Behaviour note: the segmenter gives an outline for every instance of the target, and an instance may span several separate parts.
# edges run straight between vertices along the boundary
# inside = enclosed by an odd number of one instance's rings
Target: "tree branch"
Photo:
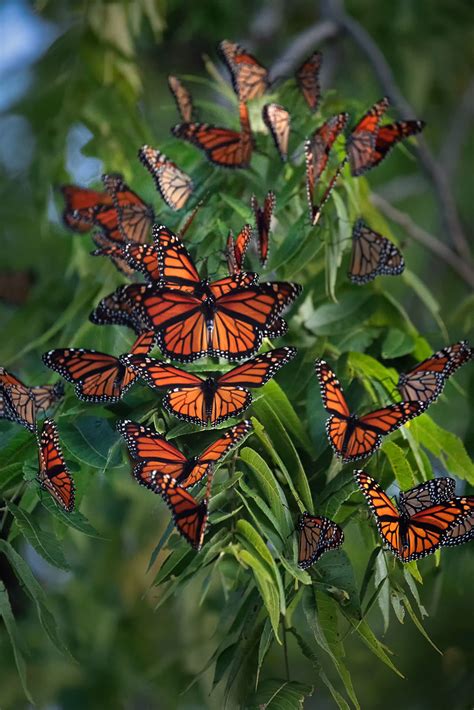
[[[337,24],[333,21],[328,19],[318,22],[295,37],[283,53],[272,66],[271,71],[272,82],[281,76],[285,76],[292,73],[303,60],[322,42],[328,39],[335,37],[340,31]]]
[[[404,97],[396,83],[393,73],[384,55],[370,35],[356,20],[345,13],[342,0],[324,0],[323,5],[325,17],[346,31],[353,40],[368,58],[385,92],[399,111],[407,117],[413,117],[415,113],[409,103]],[[472,263],[472,258],[468,242],[464,234],[446,173],[433,156],[423,136],[418,136],[417,152],[420,162],[432,184],[435,190],[443,222],[452,242],[460,256],[468,263]]]
[[[470,287],[474,287],[474,271],[468,263],[437,238],[417,225],[409,215],[397,209],[382,197],[376,193],[371,193],[370,198],[371,202],[384,214],[390,219],[404,228],[408,235],[438,256],[454,270]]]
[[[447,178],[451,181],[455,175],[461,151],[466,139],[469,127],[473,120],[474,116],[474,78],[466,88],[452,119],[451,124],[444,143],[440,152],[440,161],[443,165]]]

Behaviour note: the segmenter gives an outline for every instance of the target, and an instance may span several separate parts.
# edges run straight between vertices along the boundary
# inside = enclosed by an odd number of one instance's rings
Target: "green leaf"
[[[416,482],[414,474],[406,455],[406,452],[401,449],[398,445],[391,441],[387,441],[384,445],[383,450],[384,455],[387,456],[390,466],[394,473],[397,482],[401,490],[405,491],[414,486]]]
[[[70,653],[62,639],[58,630],[56,621],[48,603],[47,597],[43,589],[33,575],[29,567],[23,559],[9,543],[4,540],[0,540],[0,548],[8,559],[18,579],[26,592],[35,604],[40,622],[43,628],[56,648],[62,653],[70,657]]]
[[[34,705],[34,701],[27,687],[26,680],[26,666],[21,648],[16,626],[11,607],[7,591],[2,581],[0,579],[0,615],[3,619],[7,633],[9,637],[12,647],[16,664],[22,687],[28,702]]]
[[[68,513],[58,506],[49,495],[41,498],[41,504],[55,517],[67,526],[95,539],[106,539],[99,534],[86,517],[77,510]]]
[[[305,322],[305,327],[309,330],[317,335],[327,335],[332,336],[336,333],[344,332],[347,328],[348,324],[352,325],[358,314],[366,304],[370,297],[370,293],[363,290],[356,291],[351,289],[340,297],[338,304],[326,304],[316,308]]]
[[[267,679],[261,683],[259,690],[248,700],[247,710],[303,710],[305,698],[310,697],[313,692],[313,686],[294,681],[290,681],[275,679]]]
[[[268,404],[263,404],[260,410],[260,415],[264,423],[265,431],[259,426],[259,422],[252,418],[255,433],[282,472],[291,491],[301,510],[313,510],[312,498],[306,474],[296,450],[278,417]]]
[[[264,626],[261,638],[260,639],[258,651],[258,660],[256,680],[256,686],[258,687],[259,678],[262,666],[266,656],[274,639],[274,634],[270,620],[271,619],[267,619]]]
[[[357,621],[352,618],[348,617],[353,627],[370,650],[386,665],[395,673],[400,677],[404,678],[403,674],[398,670],[389,657],[386,652],[385,649],[375,636],[373,632],[370,628],[366,620]]]
[[[250,448],[246,447],[240,451],[240,457],[250,468],[261,492],[278,522],[279,528],[284,537],[291,533],[289,521],[285,513],[285,507],[281,504],[285,501],[285,497],[279,485],[265,460],[257,452]]]
[[[335,601],[316,593],[315,589],[305,588],[303,595],[303,610],[309,627],[313,633],[317,644],[327,653],[334,665],[354,706],[359,710],[360,706],[357,699],[350,674],[343,661],[344,651],[341,643],[337,638],[337,610]]]
[[[336,690],[323,669],[315,652],[306,642],[304,638],[292,627],[288,631],[293,634],[304,656],[310,661],[323,682],[327,687],[340,710],[350,710],[350,707],[342,695]]]
[[[270,619],[275,637],[279,642],[280,598],[274,579],[261,559],[256,556],[255,553],[246,549],[242,549],[234,552],[238,560],[246,567],[250,567],[254,575],[255,581]]]
[[[467,453],[463,443],[459,437],[452,433],[445,430],[439,426],[426,413],[409,423],[409,430],[420,444],[424,446],[433,454],[441,459],[450,473],[468,481],[471,485],[474,484],[474,464]]]
[[[20,531],[40,556],[48,563],[60,569],[68,571],[70,568],[64,557],[62,550],[57,539],[53,534],[45,532],[34,523],[31,515],[29,515],[23,510],[10,501],[7,504],[8,508],[14,517],[17,525]]]
[[[387,333],[382,344],[381,356],[385,359],[389,359],[401,357],[413,351],[415,342],[412,336],[396,328],[390,328]]]
[[[89,466],[99,469],[104,469],[108,461],[110,448],[118,441],[119,437],[106,419],[88,416],[83,416],[72,422],[61,425],[61,441],[68,452],[76,459]],[[117,448],[111,465],[117,465],[120,460],[120,453]]]

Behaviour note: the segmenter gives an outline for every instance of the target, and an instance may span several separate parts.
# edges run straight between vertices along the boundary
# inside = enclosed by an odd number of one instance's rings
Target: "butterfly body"
[[[169,388],[163,400],[163,405],[169,413],[191,423],[202,425],[215,425],[240,414],[252,403],[252,396],[248,389],[262,386],[296,355],[296,348],[282,347],[259,355],[219,375],[202,378],[193,373],[186,372],[174,366],[146,356],[132,355],[126,358],[127,364],[152,388]]]

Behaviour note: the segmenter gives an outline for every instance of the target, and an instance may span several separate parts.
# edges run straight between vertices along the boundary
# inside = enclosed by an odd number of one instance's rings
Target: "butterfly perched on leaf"
[[[244,102],[257,98],[263,95],[267,89],[269,84],[268,73],[267,69],[262,65],[248,52],[238,44],[227,40],[222,40],[218,46],[218,51],[220,56],[231,74],[232,84],[239,101]]]
[[[215,466],[225,458],[229,452],[239,445],[252,429],[250,422],[244,421],[220,433],[220,436],[201,453],[190,458],[186,458],[181,451],[163,436],[151,428],[134,422],[130,420],[122,420],[117,423],[117,429],[126,442],[133,464],[133,475],[141,484],[154,490],[156,484],[151,478],[152,472],[157,471],[161,475],[167,475],[173,478],[179,486],[185,489],[192,487],[206,477],[211,466]]]
[[[124,363],[123,356],[117,357],[101,352],[79,348],[54,349],[44,354],[42,359],[46,366],[56,371],[64,378],[75,385],[76,396],[83,401],[99,403],[104,402],[116,402],[120,400],[136,380],[136,374]],[[133,345],[130,352],[136,354],[148,354],[153,347],[155,337],[153,331],[148,331],[139,336]]]
[[[234,168],[245,168],[249,166],[254,145],[247,106],[243,101],[239,105],[240,131],[204,123],[187,122],[176,125],[172,129],[172,133],[175,137],[185,140],[203,151],[210,162],[221,167]]]
[[[38,439],[39,455],[39,469],[37,477],[41,487],[52,495],[55,500],[66,512],[70,512],[74,509],[75,499],[75,488],[73,480],[64,460],[64,457],[60,447],[57,427],[54,421],[50,419],[45,419],[41,433]]]
[[[430,481],[422,484],[402,495],[395,506],[377,482],[363,471],[354,472],[359,487],[366,499],[376,520],[378,530],[384,542],[395,556],[403,562],[419,559],[434,552],[443,545],[458,545],[472,538],[472,522],[474,497],[452,497],[452,485],[439,485]],[[458,533],[463,524],[467,528],[464,532]]]
[[[324,553],[332,549],[336,549],[342,546],[344,539],[344,535],[341,527],[328,518],[323,516],[314,516],[305,511],[299,518],[296,527],[299,532],[298,559],[298,565],[303,569],[307,569],[317,562]]]
[[[467,341],[460,341],[436,352],[428,358],[419,363],[408,372],[400,374],[397,387],[403,399],[411,401],[415,399],[427,402],[432,402],[440,395],[448,378],[461,366],[474,358],[474,350],[468,346]]]
[[[295,357],[297,349],[290,347],[282,347],[261,354],[235,367],[226,373],[202,378],[194,374],[155,359],[138,355],[131,355],[126,358],[127,365],[152,388],[167,388],[168,391],[163,400],[163,406],[171,414],[186,421],[203,426],[219,424],[231,417],[236,417],[248,408],[252,401],[252,396],[248,389],[262,386],[272,378],[281,368]]]
[[[53,407],[64,395],[64,388],[61,382],[54,385],[47,385],[28,387],[15,376],[0,367],[0,417],[20,424],[31,431],[35,431],[37,418]]]
[[[276,147],[282,160],[286,162],[288,155],[288,149],[290,130],[291,118],[289,112],[281,105],[275,103],[265,104],[262,110],[262,117],[264,122],[271,134]]]
[[[326,432],[330,443],[336,455],[345,463],[370,456],[381,446],[383,437],[395,431],[404,424],[422,413],[426,408],[426,403],[417,401],[411,402],[404,401],[399,403],[386,406],[361,416],[351,413],[342,390],[342,386],[329,366],[324,360],[316,360],[315,369],[320,385],[323,404],[330,416],[326,423]]]
[[[250,225],[246,224],[240,231],[238,235],[234,238],[232,232],[229,233],[226,245],[226,256],[229,273],[232,276],[242,273],[243,261],[252,237],[252,228]]]
[[[175,210],[182,209],[186,204],[194,189],[192,179],[181,169],[176,164],[170,160],[160,151],[147,145],[145,145],[140,148],[138,155],[140,160],[153,177],[156,187],[161,196],[168,206]]]
[[[380,126],[377,133],[374,150],[371,157],[370,168],[377,166],[381,161],[385,159],[394,146],[401,141],[409,137],[419,134],[425,127],[425,122],[420,120],[404,120]]]
[[[123,325],[130,328],[138,335],[142,334],[146,330],[146,326],[142,318],[140,317],[139,306],[143,297],[148,290],[146,284],[130,284],[128,285],[119,287],[112,293],[103,298],[89,316],[89,320],[96,325]]]
[[[192,121],[194,116],[194,109],[192,97],[189,91],[176,76],[170,75],[168,77],[168,85],[174,97],[178,110],[183,121],[188,122]]]
[[[269,249],[269,239],[272,216],[276,205],[276,197],[273,191],[268,191],[261,208],[254,194],[251,198],[251,206],[254,213],[258,243],[259,255],[261,265],[264,267],[268,259]]]
[[[322,52],[316,51],[309,56],[302,64],[296,72],[295,76],[297,83],[308,106],[313,113],[318,109],[321,92],[319,77],[322,63]]]
[[[362,219],[358,219],[354,225],[352,233],[352,253],[351,262],[348,274],[350,281],[355,284],[364,285],[381,275],[399,275],[404,272],[405,265],[403,257],[400,251],[390,240],[368,227]]]

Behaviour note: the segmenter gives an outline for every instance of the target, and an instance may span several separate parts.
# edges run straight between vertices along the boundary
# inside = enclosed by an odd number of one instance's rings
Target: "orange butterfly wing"
[[[74,509],[75,499],[75,489],[72,477],[67,467],[60,447],[58,433],[56,425],[52,419],[46,419],[38,442],[39,450],[39,466],[38,479],[41,487],[48,491],[59,504],[66,512],[70,512]]]
[[[148,286],[144,284],[130,284],[126,286],[120,286],[112,293],[102,299],[94,310],[89,314],[89,320],[96,325],[109,325],[114,324],[126,326],[134,330],[137,335],[147,329],[140,314],[140,305],[145,294],[148,293]]]
[[[262,117],[265,124],[269,130],[282,161],[286,161],[288,156],[288,149],[290,129],[291,119],[289,112],[281,105],[275,103],[265,104],[262,110]]]
[[[395,145],[404,139],[420,133],[426,125],[424,121],[414,120],[405,120],[396,122],[379,127],[376,139],[374,150],[372,155],[370,168],[374,167],[384,160]]]
[[[148,145],[143,145],[138,154],[140,160],[150,173],[161,196],[168,206],[175,210],[182,209],[186,204],[194,189],[193,183],[191,178],[173,162],[168,159],[164,154]]]
[[[346,143],[346,148],[352,175],[359,176],[368,170],[373,166],[373,159],[379,127],[380,121],[389,106],[389,101],[386,96],[373,105],[359,121],[352,131]]]
[[[253,148],[253,142],[247,106],[242,102],[239,107],[241,130],[240,132],[234,130],[201,123],[185,123],[179,124],[172,129],[172,134],[176,137],[187,141],[204,151],[207,158],[213,163],[221,167],[236,168],[245,168],[249,166]]]
[[[230,231],[227,241],[226,250],[227,263],[230,275],[234,276],[241,273],[244,258],[252,236],[252,227],[247,223],[241,230],[235,239]]]
[[[404,271],[405,265],[402,254],[390,240],[369,228],[361,218],[353,225],[352,240],[353,245],[349,277],[352,283],[363,285],[371,281],[379,275],[399,275]]]
[[[322,55],[318,50],[305,60],[296,73],[296,80],[299,87],[308,106],[312,112],[316,111],[319,104],[321,90],[320,88],[319,77],[322,61]]]
[[[191,94],[178,78],[172,75],[168,75],[168,84],[176,103],[179,112],[183,121],[188,122],[192,121],[193,115],[193,102]]]
[[[276,203],[276,198],[273,192],[269,191],[266,196],[264,201],[263,208],[260,208],[254,194],[251,199],[251,206],[254,212],[258,237],[259,253],[261,266],[265,266],[268,259],[269,247],[269,236],[272,216]]]
[[[146,204],[141,198],[124,183],[121,176],[117,174],[102,175],[102,177],[106,190],[112,197],[114,206],[117,212],[118,218],[118,227],[123,240],[141,243],[145,242],[154,219],[154,212],[150,205]]]
[[[248,101],[262,96],[265,92],[268,86],[268,70],[263,66],[249,53],[242,47],[236,43],[223,40],[218,47],[219,54],[230,71],[234,90],[240,101]]]
[[[65,208],[63,214],[63,223],[70,229],[80,233],[84,233],[90,231],[94,225],[94,217],[102,210],[108,208],[113,208],[113,201],[110,195],[106,193],[93,190],[74,185],[64,185],[60,189],[65,200]]]
[[[326,552],[332,549],[337,549],[343,544],[344,536],[342,529],[330,519],[323,516],[313,516],[306,511],[299,517],[296,528],[300,533],[298,549],[298,566],[304,569],[311,567]]]
[[[474,350],[469,347],[466,340],[459,342],[438,351],[428,358],[419,363],[411,370],[400,375],[397,387],[403,399],[408,401],[417,400],[432,402],[437,398],[443,389],[447,379],[461,366],[474,357]]]

